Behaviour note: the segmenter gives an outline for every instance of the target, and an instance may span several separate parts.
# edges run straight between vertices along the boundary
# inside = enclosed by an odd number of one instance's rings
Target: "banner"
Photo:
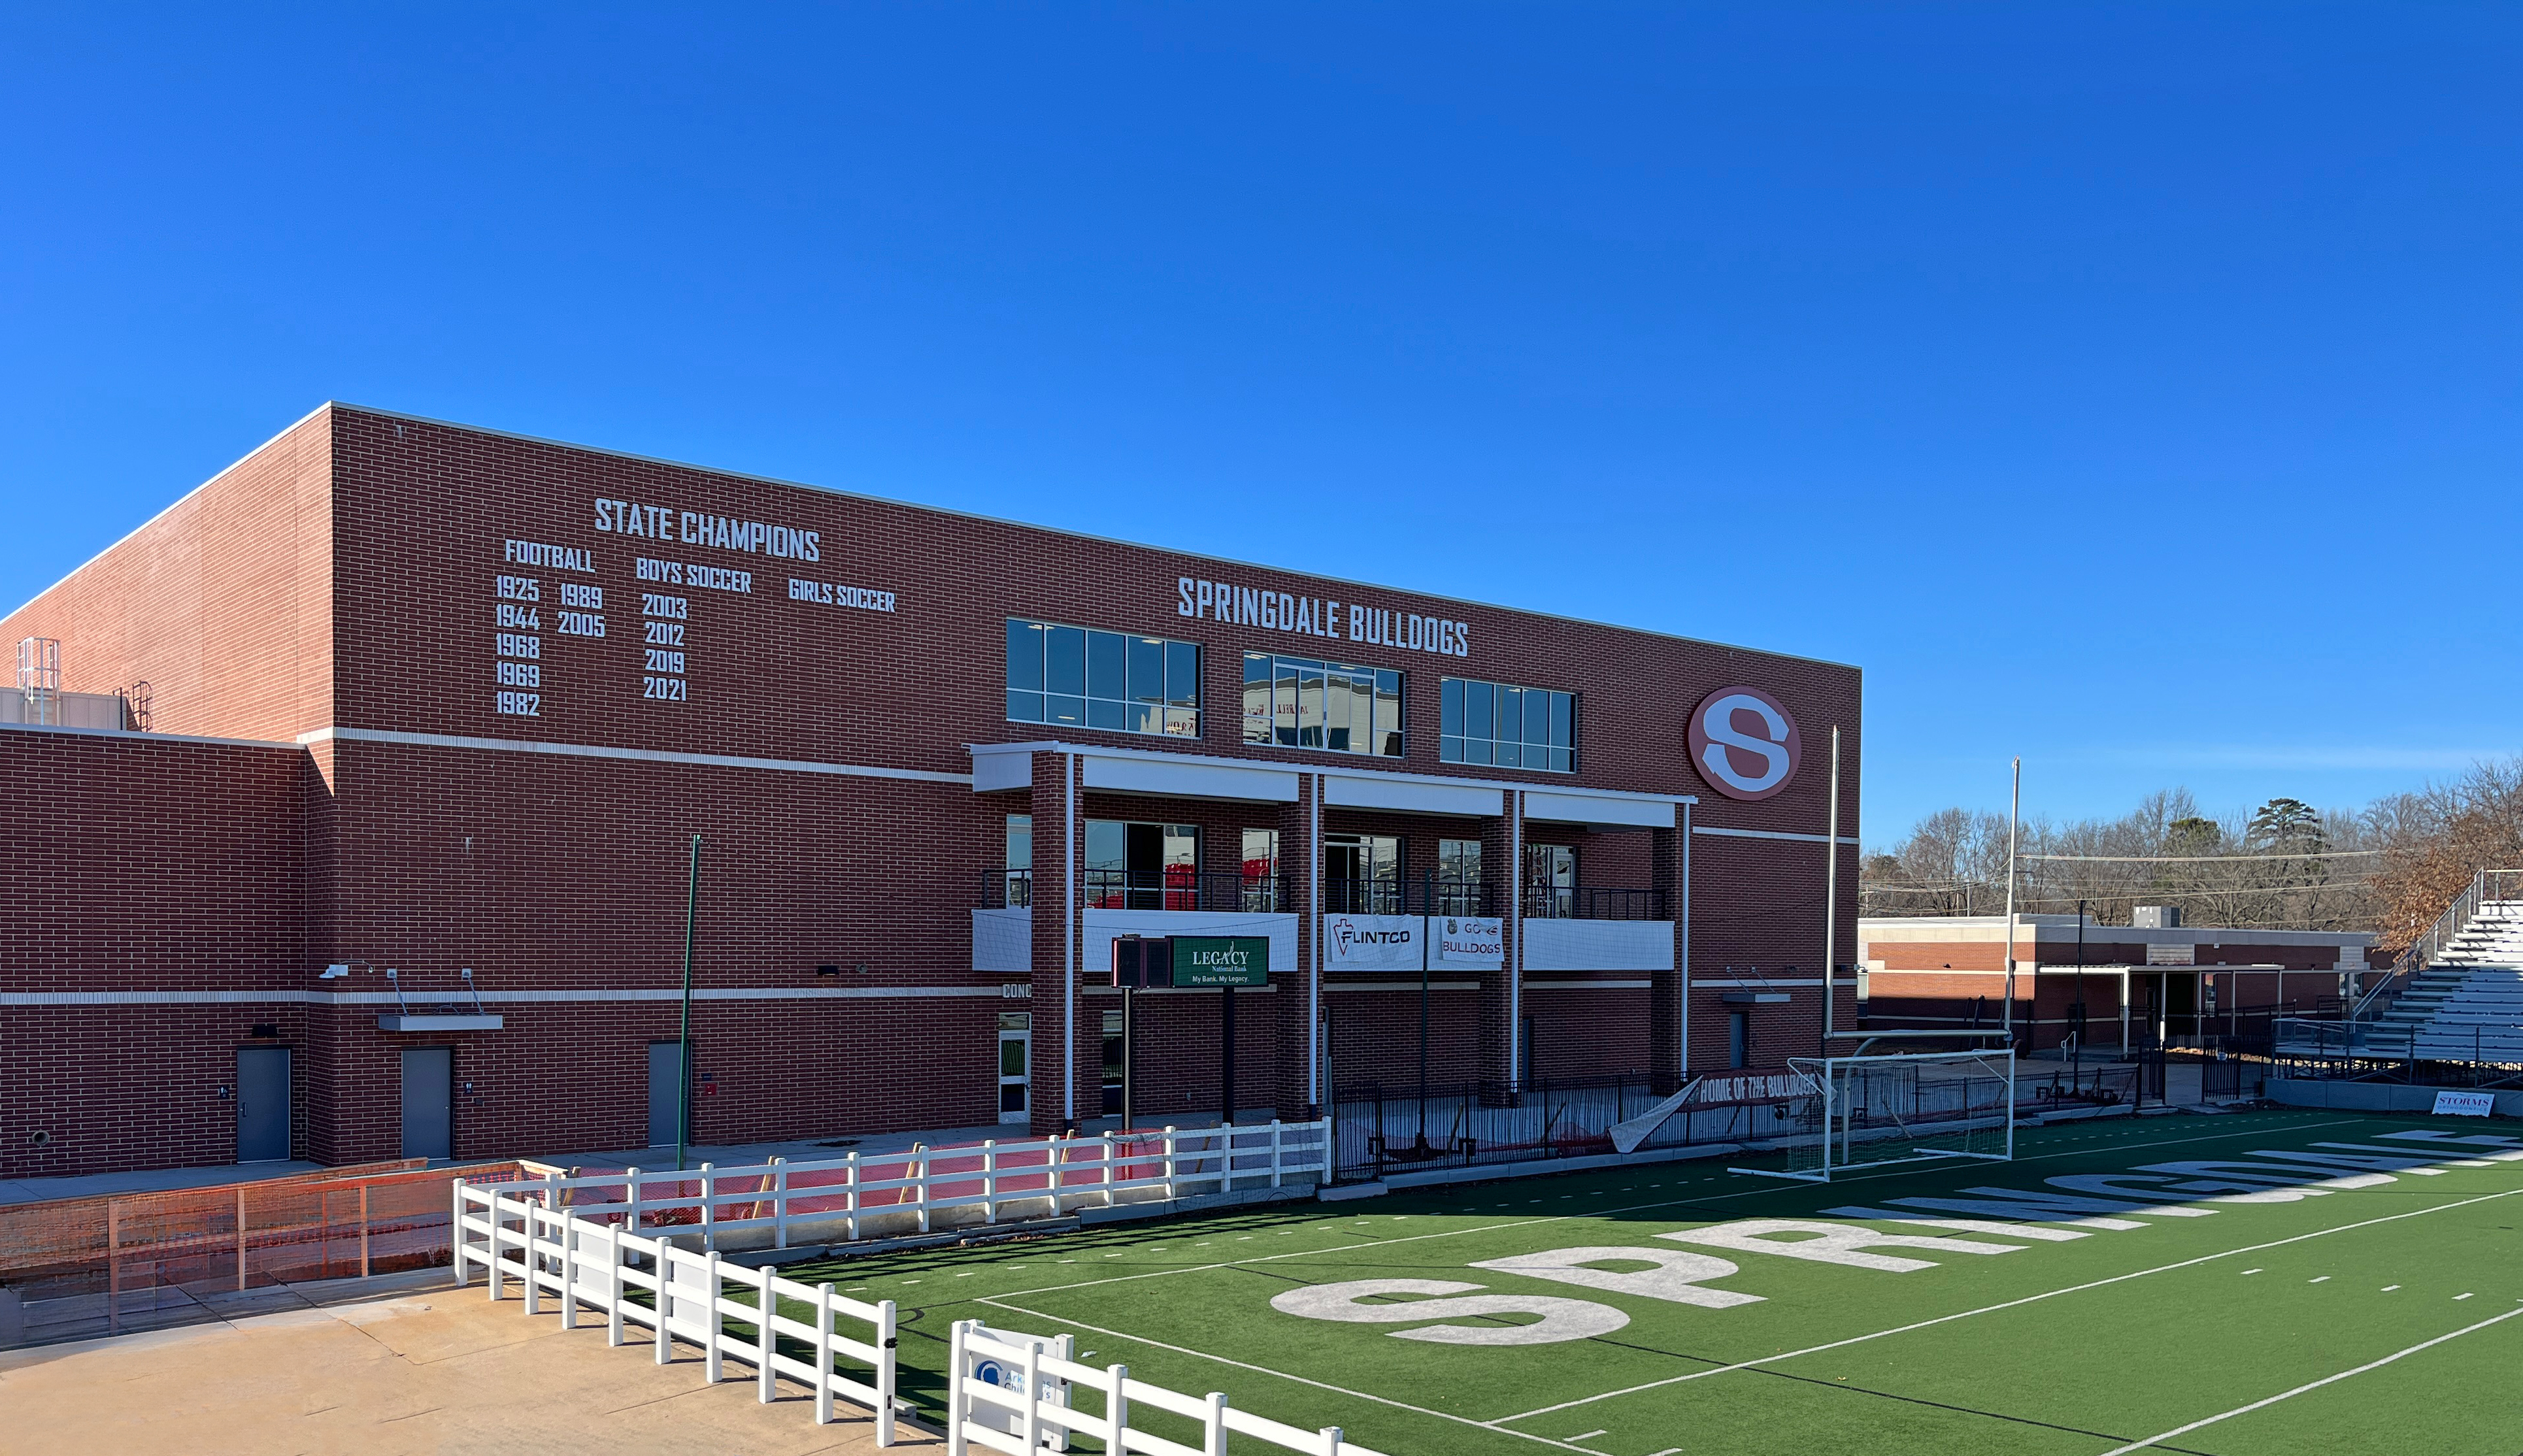
[[[1335,971],[1371,970],[1418,970],[1421,965],[1420,934],[1423,921],[1421,916],[1353,915],[1325,916],[1323,928],[1324,969]]]
[[[1435,935],[1433,965],[1450,968],[1503,969],[1505,963],[1503,944],[1503,919],[1497,916],[1433,916]]]
[[[2490,1116],[2494,1109],[2494,1097],[2491,1093],[2446,1090],[2437,1092],[2432,1111],[2436,1115]]]
[[[1418,971],[1422,965],[1422,935],[1428,935],[1426,966],[1433,969],[1499,970],[1504,968],[1503,919],[1496,916],[1331,915],[1324,917],[1324,968],[1328,971]]]

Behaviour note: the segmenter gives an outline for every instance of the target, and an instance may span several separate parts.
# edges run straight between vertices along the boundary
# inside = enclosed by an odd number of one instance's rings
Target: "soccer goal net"
[[[1789,1059],[1790,1076],[1796,1093],[1790,1112],[1795,1131],[1785,1139],[1786,1168],[1736,1170],[1819,1182],[1859,1169],[1939,1159],[2009,1160],[2014,1152],[2015,1057],[2010,1050]]]

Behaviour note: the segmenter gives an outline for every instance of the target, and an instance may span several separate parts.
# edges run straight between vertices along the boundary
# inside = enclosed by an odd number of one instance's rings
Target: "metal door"
[[[1001,1013],[999,1017],[997,1081],[999,1093],[999,1122],[1004,1123],[1024,1123],[1030,1120],[1029,1097],[1030,1013]]]
[[[651,1147],[672,1147],[678,1144],[682,1111],[679,1094],[683,1082],[682,1042],[650,1042],[647,1051],[647,1145]]]
[[[290,1051],[284,1048],[250,1048],[237,1051],[237,1161],[241,1163],[285,1160],[291,1155]]]
[[[408,1048],[402,1051],[402,1125],[401,1155],[407,1157],[452,1158],[452,1048]]]

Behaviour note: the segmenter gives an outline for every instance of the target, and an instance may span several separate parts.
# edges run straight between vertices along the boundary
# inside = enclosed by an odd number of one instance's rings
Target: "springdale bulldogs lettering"
[[[1735,685],[1712,692],[1693,713],[1688,729],[1691,762],[1703,779],[1729,798],[1749,801],[1770,798],[1783,790],[1800,763],[1801,743],[1796,724],[1777,698],[1758,688]]]

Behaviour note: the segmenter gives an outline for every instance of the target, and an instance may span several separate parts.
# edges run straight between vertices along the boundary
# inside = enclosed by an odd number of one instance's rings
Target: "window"
[[[1199,648],[1190,642],[1013,619],[1007,621],[1007,716],[1009,721],[1184,737],[1199,737]]]
[[[1101,1111],[1108,1116],[1122,1112],[1124,1067],[1124,1037],[1121,1011],[1104,1011],[1102,1015],[1101,1071]]]
[[[1265,913],[1277,911],[1279,833],[1278,829],[1246,827],[1242,830],[1241,880],[1243,907],[1246,912]]]
[[[1454,916],[1476,916],[1484,914],[1482,890],[1482,842],[1477,839],[1441,839],[1439,843],[1439,859],[1436,888],[1438,903],[1435,914]]]
[[[1325,909],[1337,914],[1396,915],[1404,913],[1400,875],[1404,843],[1398,836],[1328,834],[1323,837]]]
[[[1444,679],[1441,685],[1440,761],[1567,773],[1574,772],[1573,696],[1567,693],[1468,680]]]
[[[1401,672],[1248,651],[1244,657],[1244,741],[1252,743],[1398,758],[1404,756]]]
[[[1002,905],[1007,908],[1029,907],[1031,868],[1031,815],[1006,815]]]
[[[1085,905],[1096,909],[1193,910],[1201,909],[1197,871],[1199,831],[1196,825],[1089,821],[1086,825]]]
[[[1525,916],[1544,918],[1567,918],[1575,916],[1577,875],[1575,851],[1572,847],[1544,844],[1526,845],[1526,877]]]

